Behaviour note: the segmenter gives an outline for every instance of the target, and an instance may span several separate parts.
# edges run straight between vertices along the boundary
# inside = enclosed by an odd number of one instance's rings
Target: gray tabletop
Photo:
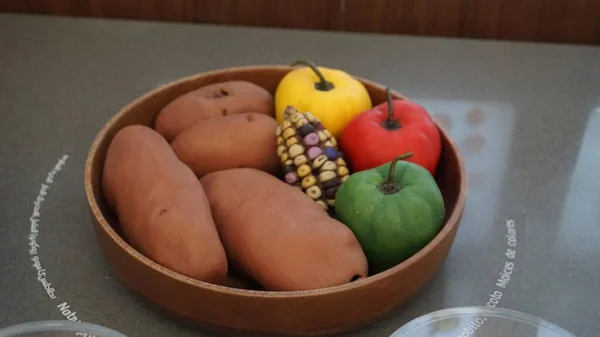
[[[600,229],[600,180],[597,175],[600,159],[600,48],[369,35],[216,27],[212,26],[0,15],[0,327],[40,319],[64,319],[66,305],[79,320],[105,325],[131,336],[213,336],[209,333],[173,320],[126,289],[113,275],[97,245],[83,190],[83,170],[86,153],[98,129],[122,106],[149,89],[186,75],[217,68],[254,64],[285,64],[305,58],[388,85],[424,105],[451,133],[461,148],[468,170],[469,185],[467,206],[456,241],[442,270],[414,301],[396,310],[383,321],[346,335],[384,337],[419,315],[442,308],[487,304],[520,310],[550,320],[581,337],[596,337],[600,327]],[[36,229],[37,248],[31,244],[32,224]],[[511,274],[505,273],[507,261],[515,264]]]

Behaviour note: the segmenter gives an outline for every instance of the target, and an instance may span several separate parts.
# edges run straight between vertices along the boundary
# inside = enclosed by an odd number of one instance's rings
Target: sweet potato
[[[173,139],[186,128],[199,121],[214,117],[251,112],[273,116],[274,105],[272,95],[262,87],[246,81],[227,81],[208,85],[180,96],[164,107],[157,117],[154,128],[169,141]]]
[[[354,234],[342,223],[332,218],[309,197],[296,188],[264,172],[247,168],[238,168],[208,174],[200,180],[206,191],[212,210],[216,225],[230,262],[234,268],[261,284],[266,290],[289,291],[314,289],[344,284],[367,276],[368,268],[366,257]]]
[[[103,192],[108,203],[116,214],[125,237],[132,246],[154,261],[172,270],[196,279],[213,283],[219,283],[227,277],[228,265],[224,249],[220,241],[205,193],[197,178],[189,168],[179,161],[166,140],[151,128],[137,125],[125,127],[118,132],[109,146],[103,169],[102,180]]]
[[[171,145],[175,152],[182,162],[189,166],[199,178],[211,172],[240,167],[246,167],[259,169],[275,174],[279,169],[279,162],[277,151],[276,129],[278,125],[274,118],[262,114],[252,113],[247,113],[218,118],[209,119],[196,124],[185,130],[172,141]]]

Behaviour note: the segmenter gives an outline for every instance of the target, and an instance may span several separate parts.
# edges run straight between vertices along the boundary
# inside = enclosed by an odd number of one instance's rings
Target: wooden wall
[[[209,23],[238,25],[369,32],[434,36],[465,37],[510,40],[592,44],[600,45],[600,0],[0,0],[0,11],[5,12],[51,14],[59,15]]]

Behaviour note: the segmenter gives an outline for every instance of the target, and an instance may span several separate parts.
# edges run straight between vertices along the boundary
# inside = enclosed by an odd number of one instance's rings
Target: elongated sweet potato
[[[277,151],[276,129],[278,125],[274,118],[262,114],[248,113],[210,119],[198,123],[184,131],[172,141],[171,145],[175,152],[182,162],[189,166],[199,178],[211,172],[240,167],[248,167],[263,170],[275,174],[279,169],[279,162]]]
[[[201,179],[211,205],[217,228],[231,264],[238,270],[259,283],[268,290],[288,291],[314,289],[344,284],[367,276],[368,270],[367,261],[361,246],[352,232],[342,223],[328,216],[326,212],[309,197],[296,188],[264,172],[247,168],[239,168],[211,173]]]
[[[157,117],[155,124],[155,129],[169,141],[173,139],[185,129],[199,121],[214,117],[251,112],[273,116],[274,112],[273,97],[267,90],[250,82],[244,81],[227,81],[208,85],[180,96],[164,107]]]
[[[167,141],[152,129],[144,126],[128,126],[118,132],[109,147],[103,169],[102,184],[103,192],[110,207],[115,211],[125,236],[132,246],[154,261],[172,270],[196,279],[213,283],[220,283],[227,275],[228,265],[224,249],[219,239],[208,201],[203,188],[191,170],[179,161]]]

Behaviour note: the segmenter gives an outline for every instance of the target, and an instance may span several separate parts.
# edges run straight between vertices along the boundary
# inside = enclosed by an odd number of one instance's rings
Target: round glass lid
[[[531,315],[508,309],[481,307],[460,307],[458,308],[451,308],[433,312],[417,318],[409,322],[394,333],[389,337],[575,337],[574,335],[552,323]]]
[[[55,321],[38,321],[28,322],[4,328],[0,328],[0,337],[126,337],[125,335],[105,327],[98,325],[88,323],[74,322],[67,320],[57,320]]]

